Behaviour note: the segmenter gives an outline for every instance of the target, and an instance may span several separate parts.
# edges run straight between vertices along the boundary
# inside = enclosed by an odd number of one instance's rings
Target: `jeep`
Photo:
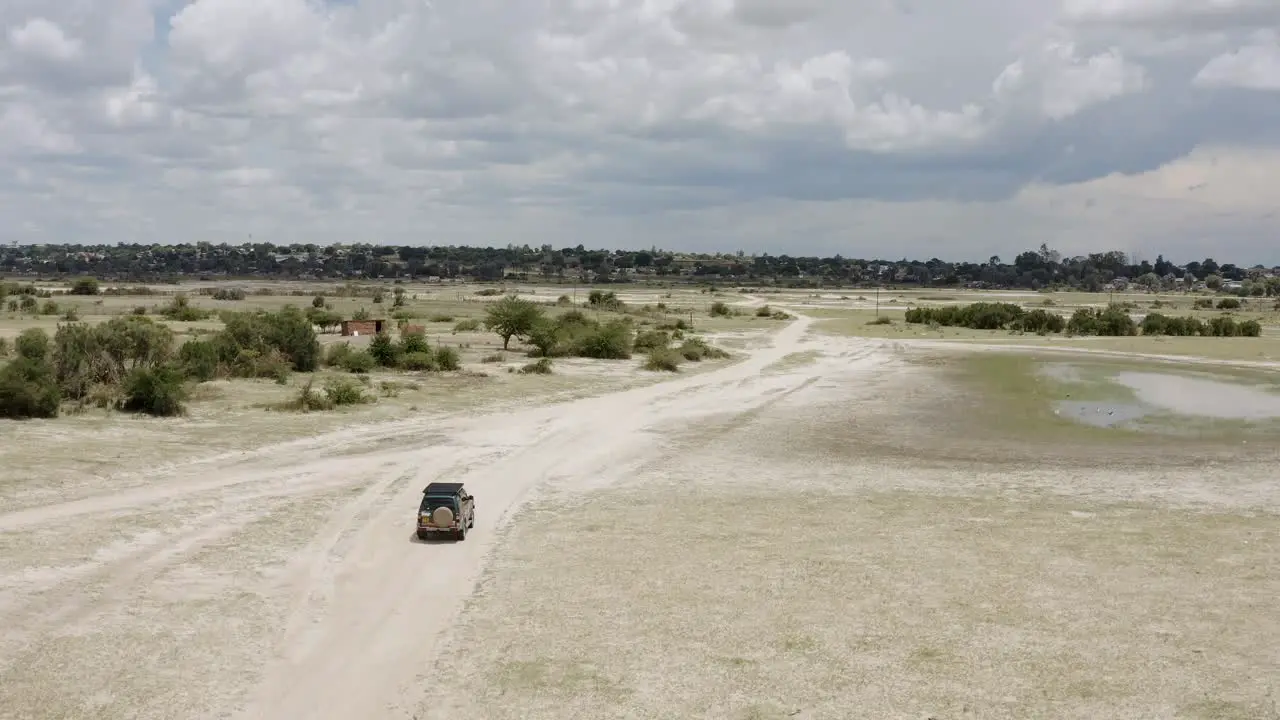
[[[417,518],[417,537],[423,540],[440,533],[451,533],[459,541],[465,540],[467,532],[474,524],[475,501],[461,483],[432,482],[425,487]]]

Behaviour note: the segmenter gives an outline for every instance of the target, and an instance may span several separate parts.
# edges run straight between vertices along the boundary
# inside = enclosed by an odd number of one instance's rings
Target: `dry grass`
[[[1280,538],[1274,516],[1200,513],[1125,504],[1096,505],[1042,497],[954,496],[900,492],[764,492],[663,486],[601,494],[582,505],[530,513],[510,536],[468,614],[449,673],[436,687],[457,687],[450,708],[486,718],[804,718],[893,717],[1074,718],[1174,716],[1193,718],[1273,717],[1268,674],[1280,628],[1269,608],[1280,587]]]

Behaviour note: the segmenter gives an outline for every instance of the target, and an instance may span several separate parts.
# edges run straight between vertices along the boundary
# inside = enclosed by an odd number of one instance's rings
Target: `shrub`
[[[328,396],[313,389],[314,383],[314,376],[301,387],[295,399],[283,405],[283,408],[303,412],[332,410],[335,405]]]
[[[666,348],[652,350],[648,354],[646,360],[642,366],[644,370],[653,371],[678,372],[681,359],[681,354]]]
[[[425,351],[417,351],[404,354],[401,358],[401,367],[406,370],[413,371],[433,371],[439,369],[435,357],[431,352]]]
[[[1026,332],[1032,332],[1040,334],[1059,333],[1065,329],[1067,322],[1063,317],[1055,313],[1042,309],[1034,309],[1024,314],[1020,319],[1011,322],[1011,326]]]
[[[25,312],[35,312],[38,303],[35,297],[31,295],[24,295],[19,302],[19,309]]]
[[[880,316],[871,320],[866,323],[868,325],[892,325],[892,319],[887,316]]]
[[[57,416],[61,399],[61,394],[52,360],[51,344],[48,336],[42,329],[30,329],[23,332],[14,343],[17,357],[0,369],[0,417],[13,419],[52,418]]]
[[[73,295],[80,295],[89,296],[98,295],[100,291],[99,282],[94,278],[82,278],[75,281],[68,292]]]
[[[698,362],[704,359],[721,359],[729,357],[729,353],[721,349],[709,345],[700,338],[690,338],[683,342],[677,352],[685,359],[689,361]]]
[[[210,316],[209,312],[189,305],[189,298],[184,294],[180,293],[173,298],[170,305],[160,310],[160,314],[171,320],[188,322],[204,320]]]
[[[428,318],[430,322],[437,323],[445,323],[454,322],[454,316],[446,314],[433,314]]]
[[[368,352],[378,366],[390,368],[398,365],[399,350],[388,334],[384,332],[379,332],[372,339],[368,348]]]
[[[552,373],[552,360],[547,357],[542,357],[534,362],[526,364],[519,369],[519,373],[524,374],[540,374],[544,375]]]
[[[40,308],[40,314],[45,315],[56,315],[60,313],[60,308],[58,304],[51,300],[47,300]]]
[[[168,364],[155,367],[138,367],[133,369],[125,380],[120,408],[124,411],[142,413],[160,417],[169,417],[181,415],[185,412],[184,402],[188,396],[183,383],[183,374],[176,366]]]
[[[605,292],[598,290],[593,290],[589,293],[588,300],[588,305],[594,308],[619,312],[625,310],[625,303],[618,298],[614,292]]]
[[[219,288],[212,294],[213,300],[228,301],[239,301],[243,300],[247,297],[247,293],[243,289],[237,288]]]
[[[991,330],[1006,329],[1023,318],[1025,312],[1020,306],[1010,303],[978,302],[965,306],[923,307],[907,309],[904,318],[906,322],[914,324],[935,324],[943,326],[967,327],[973,329]]]
[[[1239,335],[1245,337],[1261,337],[1261,326],[1259,322],[1251,319],[1241,322],[1237,327]]]
[[[468,318],[457,322],[454,326],[453,331],[454,333],[463,332],[474,332],[480,330],[482,326],[480,320]]]
[[[773,311],[768,304],[762,306],[756,311],[755,315],[758,317],[770,317]]]
[[[326,301],[323,295],[317,295],[312,298],[311,306],[316,309],[325,309]],[[308,382],[307,389],[309,390],[311,386]]]
[[[1110,305],[1106,309],[1080,308],[1073,314],[1066,327],[1067,332],[1074,335],[1121,336],[1130,336],[1138,334],[1138,326],[1124,309],[1117,305]]]
[[[8,338],[0,337],[0,358],[8,357],[11,351],[10,348],[10,343]]]
[[[435,362],[438,368],[443,371],[458,371],[461,367],[461,361],[459,353],[455,348],[442,346],[437,348],[434,356]]]
[[[559,323],[542,316],[532,327],[526,337],[526,342],[533,348],[529,354],[535,357],[551,357],[561,353],[563,340],[568,334],[567,330]]]
[[[1208,323],[1208,334],[1217,337],[1235,337],[1240,335],[1240,329],[1235,320],[1227,314],[1210,319]]]
[[[568,305],[572,305],[572,300],[570,296],[566,294],[563,294],[557,298],[556,304],[561,306]]]
[[[1239,309],[1241,306],[1241,300],[1234,298],[1223,298],[1216,303],[1216,308],[1220,310],[1230,310]]]
[[[502,362],[506,359],[502,353],[494,353],[489,355],[484,356],[481,360],[482,363],[490,364]]]
[[[668,349],[671,339],[667,332],[659,330],[653,330],[644,332],[638,333],[633,344],[633,350],[636,352],[643,352]]]
[[[1214,304],[1212,299],[1208,298],[1198,298],[1193,303],[1193,309],[1212,309]]]
[[[361,384],[349,378],[341,377],[332,377],[325,380],[324,391],[327,400],[335,406],[362,404],[370,402],[374,399],[365,394]]]
[[[178,361],[186,376],[201,382],[214,379],[218,375],[219,361],[218,349],[211,340],[191,340],[180,346],[178,354]]]
[[[263,358],[274,356],[282,359],[289,367],[299,372],[311,372],[319,368],[322,349],[313,326],[299,308],[288,306],[274,313],[264,311],[224,313],[225,328],[214,336],[213,341],[218,348],[220,361],[239,376],[276,376],[277,372],[260,363],[246,363],[244,358]]]
[[[425,353],[430,352],[430,347],[425,335],[421,332],[408,332],[401,335],[399,346],[399,352],[403,354],[414,353]]]
[[[69,322],[75,322],[79,320],[78,309],[73,306],[68,308],[64,311],[62,319]]]
[[[633,339],[630,324],[623,321],[613,321],[588,329],[576,338],[572,353],[578,356],[599,359],[630,359]]]
[[[352,319],[358,321],[365,321],[372,318],[371,314],[365,307],[361,307],[352,314]]]
[[[340,362],[343,369],[351,373],[362,374],[370,372],[377,366],[377,362],[373,356],[366,350],[351,350],[344,354]]]
[[[147,313],[147,308],[144,306],[135,306],[131,312],[134,315],[141,316],[145,316]]]
[[[714,301],[709,308],[709,314],[712,316],[727,317],[732,315],[733,313],[732,309],[725,303],[721,301]]]

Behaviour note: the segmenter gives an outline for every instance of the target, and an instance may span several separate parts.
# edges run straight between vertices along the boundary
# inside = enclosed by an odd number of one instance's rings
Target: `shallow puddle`
[[[1142,403],[1175,413],[1223,419],[1254,420],[1280,418],[1280,396],[1254,386],[1167,374],[1156,373],[1122,372],[1115,376],[1116,381],[1131,389]]]

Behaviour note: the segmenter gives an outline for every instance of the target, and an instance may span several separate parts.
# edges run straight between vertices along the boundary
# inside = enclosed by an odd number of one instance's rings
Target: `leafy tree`
[[[313,308],[320,309],[324,308],[326,303],[325,299],[323,295],[316,295],[312,300],[311,304]]]
[[[543,313],[534,302],[511,295],[491,304],[486,310],[485,327],[503,338],[503,350],[508,349],[511,337],[528,336]]]
[[[536,357],[551,357],[556,354],[566,333],[560,324],[541,315],[529,330],[526,339],[527,343],[532,346],[533,350],[530,354]]]

